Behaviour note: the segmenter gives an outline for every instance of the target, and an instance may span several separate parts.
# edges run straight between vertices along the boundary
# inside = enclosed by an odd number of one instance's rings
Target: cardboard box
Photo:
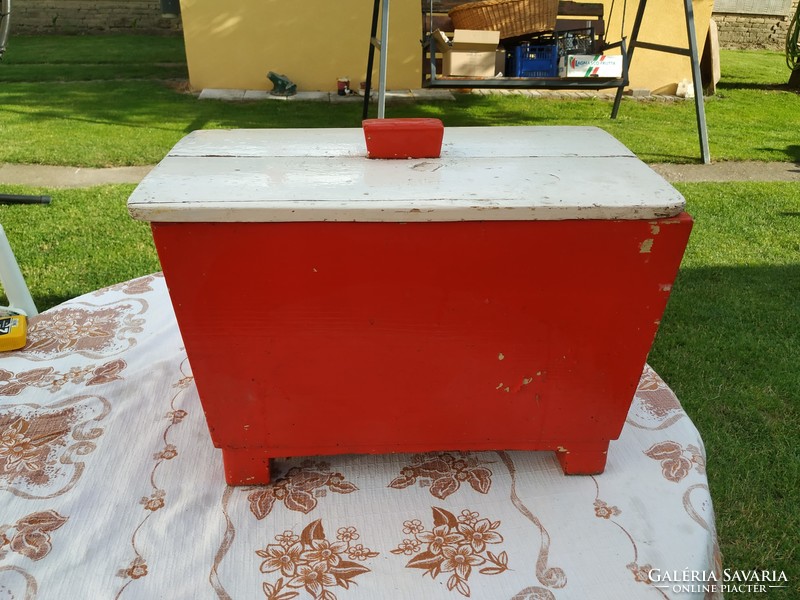
[[[445,34],[437,29],[434,33],[434,38],[438,51],[442,53],[442,76],[449,76],[493,77],[503,70],[504,52],[498,51],[500,31],[459,30],[455,30],[453,39],[449,40]]]
[[[560,57],[559,64],[559,77],[577,78],[596,77],[622,77],[623,57],[620,55],[568,55]]]

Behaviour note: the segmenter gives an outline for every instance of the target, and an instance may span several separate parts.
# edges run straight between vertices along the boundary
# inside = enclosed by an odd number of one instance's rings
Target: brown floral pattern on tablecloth
[[[52,542],[51,533],[60,528],[67,522],[68,518],[51,509],[29,514],[20,518],[13,524],[0,524],[0,590],[4,591],[10,599],[18,598],[33,599],[37,587],[36,579],[27,569],[19,566],[2,564],[13,552],[32,562],[42,561],[52,550]]]
[[[471,593],[468,581],[474,571],[484,575],[498,575],[508,570],[508,554],[504,551],[494,552],[488,546],[503,543],[503,536],[499,533],[500,521],[491,521],[468,509],[464,509],[458,517],[443,508],[432,507],[433,525],[430,530],[426,529],[419,519],[406,520],[403,525],[403,533],[412,534],[414,539],[404,538],[391,553],[401,555],[416,554],[405,564],[406,568],[420,569],[434,580],[441,574],[445,574],[447,590],[453,590],[468,598]]]
[[[690,444],[685,448],[678,442],[668,440],[653,445],[643,453],[661,463],[663,478],[677,483],[686,477],[693,467],[701,474],[705,474],[705,458],[698,447]]]
[[[650,586],[654,592],[665,598],[669,597],[665,591],[669,586],[660,585],[652,580],[651,575],[654,569],[663,571],[663,565],[654,561],[644,561],[637,539],[637,533],[623,523],[623,511],[616,506],[610,506],[600,499],[600,488],[603,476],[591,476],[596,492],[594,507],[596,516],[601,517],[617,527],[629,541],[633,559],[626,566],[636,582]],[[661,462],[663,479],[677,484],[690,475],[690,471],[693,465],[698,475],[705,476],[705,457],[701,448],[692,444],[683,445],[673,441],[666,441],[653,444],[642,452],[644,456]],[[694,484],[688,486],[682,497],[682,507],[686,514],[710,534],[711,543],[707,546],[705,563],[708,567],[700,571],[714,572],[719,582],[723,571],[715,529],[713,527],[713,512],[708,494],[708,486],[704,484]],[[723,596],[720,590],[711,590],[704,594],[705,600],[717,600]],[[697,489],[702,497],[699,508],[693,505],[693,494]],[[664,494],[664,498],[671,498],[671,494]]]
[[[140,547],[139,537],[145,533],[143,529],[152,515],[167,505],[167,491],[160,482],[159,471],[163,464],[178,457],[179,451],[177,445],[170,442],[170,435],[175,427],[181,424],[189,413],[178,406],[178,402],[191,387],[193,379],[189,369],[188,360],[184,358],[178,366],[177,381],[169,389],[176,390],[169,399],[168,410],[161,414],[162,433],[160,437],[161,446],[155,451],[150,453],[150,457],[153,462],[148,479],[151,494],[140,498],[139,503],[145,511],[140,522],[131,535],[130,544],[134,556],[128,566],[117,571],[117,576],[127,580],[117,592],[119,598],[131,583],[148,575],[148,562]],[[165,483],[170,480],[165,477]]]
[[[462,484],[468,484],[473,490],[486,495],[491,487],[492,471],[485,466],[487,463],[480,460],[475,454],[468,452],[462,452],[457,455],[450,453],[432,453],[415,455],[412,459],[412,463],[403,467],[399,475],[389,483],[389,487],[397,489],[403,489],[418,482],[422,485],[429,485],[430,493],[437,498],[444,499],[459,489]]]
[[[6,590],[8,597],[14,600],[18,598],[26,600],[35,600],[38,587],[36,579],[25,569],[12,565],[0,565],[0,589]]]
[[[131,298],[129,300],[100,306],[96,306],[85,303],[60,306],[30,319],[26,346],[16,353],[22,357],[35,361],[49,360],[76,353],[89,358],[100,358],[120,353],[136,344],[135,334],[142,333],[145,320],[138,317],[148,310],[148,303],[142,299]]]
[[[66,384],[92,386],[99,385],[122,379],[120,374],[126,367],[125,360],[117,359],[105,363],[101,365],[91,364],[85,366],[73,367],[66,371],[59,371],[51,367],[38,368],[15,373],[0,369],[0,396],[17,396],[28,387],[34,387],[46,390],[51,393],[58,393]]]
[[[52,510],[33,513],[19,519],[12,525],[0,525],[0,561],[4,558],[7,552],[15,552],[33,561],[38,561],[44,558],[52,548],[50,533],[61,527],[68,519]]]
[[[708,549],[706,558],[710,566],[708,570],[714,572],[718,582],[722,577],[723,571],[722,556],[718,541],[713,510],[708,485],[701,483],[688,486],[683,496],[683,505],[688,515],[698,524],[712,536],[713,544]],[[704,595],[704,600],[721,600],[723,595],[712,590]]]
[[[675,396],[662,380],[647,364],[643,373],[633,402],[626,421],[628,424],[641,429],[660,430],[666,429],[685,416],[680,404]]]
[[[522,590],[513,596],[510,600],[556,600],[554,595],[549,589],[538,587],[529,587]]]
[[[127,295],[141,295],[155,290],[151,285],[156,279],[156,277],[163,277],[162,273],[149,275],[103,288],[93,293],[93,296],[98,297],[114,292],[120,292]]]
[[[148,568],[144,558],[140,556],[136,556],[127,568],[118,571],[117,576],[121,578],[126,578],[132,580],[136,580],[146,576],[148,573]],[[118,593],[116,597],[120,597],[123,591],[128,584],[126,583]]]
[[[326,490],[341,494],[351,494],[359,489],[351,482],[347,481],[341,473],[332,471],[328,463],[323,462],[317,463],[306,461],[299,467],[291,467],[285,475],[278,477],[268,485],[256,487],[248,495],[251,513],[259,520],[264,519],[272,510],[276,503],[282,503],[287,509],[308,514],[317,506],[317,497],[325,495]]]
[[[599,499],[596,499],[594,502],[595,515],[600,518],[609,519],[618,515],[621,514],[621,510],[616,506],[609,506],[606,502]]]
[[[236,529],[230,514],[230,502],[236,488],[230,486],[225,486],[221,494],[220,511],[221,517],[224,524],[224,530],[215,553],[208,575],[208,580],[217,597],[227,599],[231,598],[221,580],[220,573],[221,566],[236,537]]]
[[[639,550],[638,545],[634,537],[618,519],[622,514],[622,510],[615,505],[610,506],[604,501],[600,499],[600,483],[597,476],[591,476],[595,489],[594,512],[596,517],[604,519],[620,530],[630,543],[630,550],[632,554],[632,561],[626,564],[626,568],[633,576],[636,582],[648,585],[652,584],[649,574],[652,569],[652,565],[646,565],[640,566],[637,561],[639,560]],[[659,589],[655,589],[655,593],[660,593],[663,597],[663,592]]]
[[[650,575],[653,569],[653,565],[649,564],[640,565],[634,561],[625,565],[632,574],[634,578],[637,582],[648,584],[652,584],[653,582]]]
[[[565,587],[568,581],[567,576],[563,569],[559,567],[549,567],[549,561],[551,538],[549,532],[542,522],[523,502],[518,493],[518,470],[514,461],[508,452],[498,452],[499,456],[509,471],[511,489],[510,494],[510,499],[512,506],[539,529],[540,539],[538,555],[536,559],[535,570],[537,580],[546,587],[559,589]]]
[[[309,523],[298,536],[290,529],[273,537],[277,543],[269,544],[263,549],[257,550],[256,554],[263,559],[259,569],[264,574],[280,573],[281,577],[272,583],[264,581],[263,590],[267,600],[288,600],[299,595],[296,590],[303,590],[315,600],[335,600],[336,596],[331,589],[339,587],[348,590],[351,584],[356,584],[355,578],[370,572],[363,562],[380,554],[355,541],[361,536],[353,525],[337,528],[336,541],[328,540],[321,519]]]
[[[50,498],[63,494],[74,485],[84,470],[83,458],[93,452],[96,447],[95,441],[103,434],[103,429],[97,425],[110,413],[110,405],[105,398],[98,396],[76,396],[49,407],[34,405],[12,405],[0,406],[0,489],[25,498]]]

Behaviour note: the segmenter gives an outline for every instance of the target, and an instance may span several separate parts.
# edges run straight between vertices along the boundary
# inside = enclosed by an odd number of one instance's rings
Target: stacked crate
[[[571,54],[593,54],[595,36],[592,28],[540,34],[507,49],[506,56],[506,77],[557,77],[559,58]]]

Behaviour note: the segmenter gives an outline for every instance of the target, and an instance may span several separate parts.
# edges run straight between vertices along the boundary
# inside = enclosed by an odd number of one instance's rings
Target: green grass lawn
[[[180,36],[66,36],[62,35],[42,36],[12,36],[9,42],[8,51],[0,66],[0,83],[33,82],[40,83],[53,82],[148,78],[152,79],[183,78],[188,77],[183,41]]]
[[[156,271],[160,269],[148,224],[134,220],[127,214],[126,201],[135,185],[110,185],[82,189],[50,190],[20,186],[0,186],[0,192],[12,194],[46,194],[52,197],[51,205],[14,205],[0,206],[0,218],[37,307],[41,311],[88,291]],[[0,305],[8,302],[0,295]]]
[[[709,457],[708,471],[725,567],[785,570],[796,593],[777,597],[800,597],[800,509],[800,308],[800,187],[793,183],[679,184],[696,224],[649,362],[672,388],[701,432]]]
[[[186,65],[180,38],[149,36],[12,36],[6,56],[0,64],[0,162],[86,166],[139,165],[156,163],[185,134],[201,128],[359,127],[362,109],[358,103],[334,104],[307,102],[258,101],[248,102],[198,101],[196,96],[176,91],[174,78],[186,78]],[[624,101],[617,120],[609,119],[611,102],[598,99],[562,100],[500,95],[482,96],[458,93],[456,101],[389,105],[388,116],[436,116],[449,126],[506,125],[596,125],[609,131],[647,162],[700,162],[693,102]],[[784,87],[789,75],[781,53],[725,51],[721,52],[722,76],[717,95],[706,102],[710,149],[713,160],[742,160],[783,161],[800,159],[796,132],[800,127],[800,96]]]
[[[679,184],[696,224],[649,362],[676,392],[702,435],[709,456],[708,473],[726,568],[784,570],[793,589],[775,597],[800,599],[800,509],[800,185],[793,183]],[[185,134],[198,128],[359,126],[360,106],[302,102],[201,102],[168,84],[169,73],[185,68],[180,38],[12,38],[7,61],[0,63],[0,161],[85,166],[149,164],[157,161]],[[147,226],[128,217],[124,203],[134,186],[106,186],[76,190],[49,190],[0,185],[1,193],[51,194],[50,206],[0,206],[0,216],[40,310],[94,289],[158,270],[159,266]],[[650,161],[698,162],[693,103],[624,102],[618,121],[609,121],[610,102],[599,100],[553,100],[506,96],[489,97],[460,95],[456,101],[389,106],[389,116],[438,116],[449,126],[546,124],[551,125],[597,125],[611,132],[644,159]],[[800,96],[784,87],[789,74],[780,53],[722,51],[723,78],[718,95],[706,102],[713,160],[800,160]]]

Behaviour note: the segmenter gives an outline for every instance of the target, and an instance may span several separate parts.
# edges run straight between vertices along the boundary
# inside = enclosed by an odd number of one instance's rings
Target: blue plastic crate
[[[511,49],[507,54],[507,76],[514,77],[556,77],[558,72],[558,45],[537,45],[525,43]]]

